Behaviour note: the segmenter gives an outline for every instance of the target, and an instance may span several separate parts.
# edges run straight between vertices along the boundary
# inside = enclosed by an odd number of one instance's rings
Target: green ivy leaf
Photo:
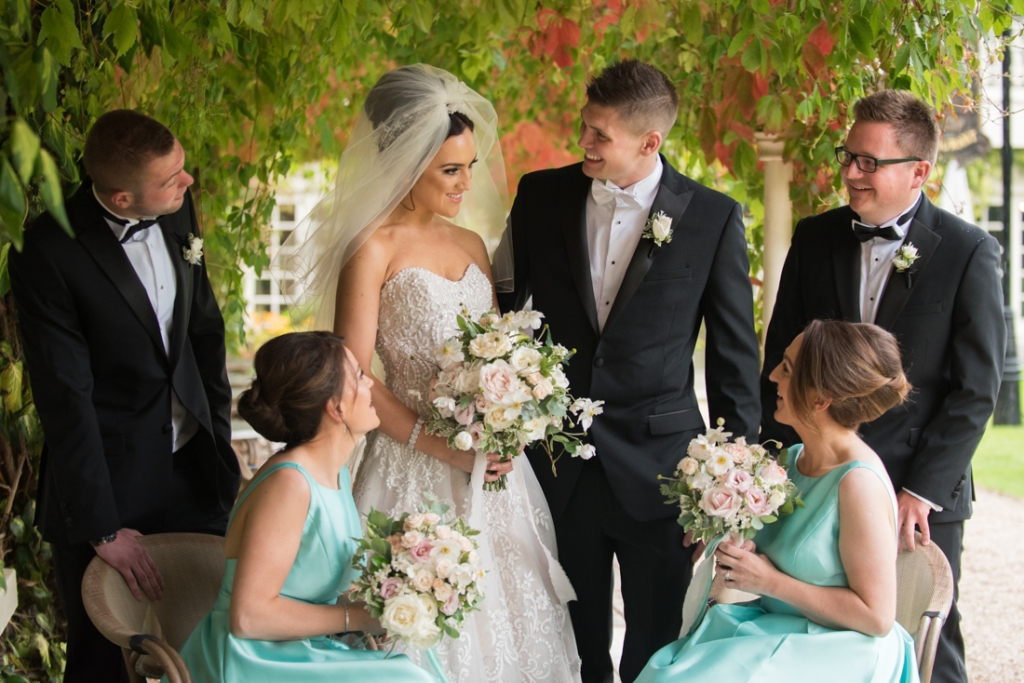
[[[12,126],[11,135],[9,146],[14,166],[23,185],[28,185],[32,177],[32,173],[35,166],[40,149],[40,139],[22,119],[17,119]]]
[[[136,10],[125,4],[121,4],[114,8],[107,17],[104,23],[102,32],[104,39],[112,35],[117,57],[123,56],[136,42],[138,33],[138,16]]]
[[[37,39],[37,44],[41,44],[45,41],[48,48],[60,64],[68,68],[71,64],[71,51],[74,49],[85,50],[74,19],[75,12],[70,0],[58,0],[55,4],[45,9],[42,14],[40,20],[41,27]]]
[[[40,195],[46,208],[62,227],[69,236],[74,236],[65,210],[63,194],[61,189],[59,172],[51,155],[45,150],[41,150],[38,157],[37,173],[43,177],[39,185]]]
[[[23,236],[22,227],[26,216],[27,206],[23,190],[15,172],[5,156],[0,156],[0,224],[19,250],[22,245]]]
[[[16,413],[20,411],[22,407],[23,369],[21,362],[9,362],[0,374],[0,393],[3,397],[3,403],[6,410],[11,413]]]

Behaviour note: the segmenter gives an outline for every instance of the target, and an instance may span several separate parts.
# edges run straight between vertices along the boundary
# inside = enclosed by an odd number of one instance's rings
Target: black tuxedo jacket
[[[970,517],[972,496],[970,462],[992,412],[1000,383],[1006,340],[999,275],[999,249],[996,240],[980,229],[938,208],[924,196],[905,239],[918,249],[919,257],[904,274],[893,270],[878,306],[875,323],[893,333],[899,341],[906,373],[914,388],[907,402],[860,428],[860,434],[883,460],[897,492],[903,487],[943,507],[943,512],[931,514],[934,522],[957,522]],[[778,296],[766,338],[765,361],[762,374],[763,438],[775,438],[787,445],[797,440],[796,433],[774,421],[776,385],[767,379],[789,344],[812,319],[860,320],[860,244],[850,226],[855,213],[847,206],[802,220],[798,224],[782,274]]]
[[[689,440],[705,429],[693,387],[693,354],[702,320],[707,326],[706,368],[710,416],[724,418],[729,431],[756,438],[760,412],[757,386],[759,351],[754,327],[745,232],[738,203],[679,174],[663,159],[664,171],[651,214],[662,211],[672,218],[672,241],[659,247],[646,238],[639,241],[602,333],[598,329],[587,242],[586,203],[592,182],[577,165],[528,174],[522,178],[510,218],[515,262],[515,292],[499,296],[503,310],[522,307],[532,294],[534,309],[543,312],[556,342],[577,351],[566,370],[573,396],[605,400],[604,414],[596,418],[588,437],[620,503],[638,521],[673,517],[678,511],[665,503],[659,492],[658,474],[669,475],[685,453]],[[527,453],[556,519],[562,515],[585,461],[565,455],[557,464],[557,478],[543,449]]]
[[[203,265],[190,265],[181,254],[188,235],[199,233],[190,193],[180,210],[159,220],[178,277],[169,354],[164,350],[157,318],[145,289],[123,249],[103,217],[88,180],[65,205],[76,239],[69,237],[49,214],[44,214],[26,230],[23,252],[9,254],[12,288],[18,306],[33,394],[46,439],[40,476],[40,523],[45,537],[75,543],[99,538],[127,526],[147,533],[175,530],[175,512],[188,503],[169,496],[172,467],[171,388],[201,427],[190,443],[199,455],[195,502],[213,511],[230,509],[237,491],[240,470],[230,445],[230,392],[225,366],[224,325]]]

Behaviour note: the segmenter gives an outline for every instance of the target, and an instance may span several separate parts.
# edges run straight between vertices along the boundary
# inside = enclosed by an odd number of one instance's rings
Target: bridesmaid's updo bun
[[[813,390],[831,402],[827,410],[832,419],[844,428],[855,429],[862,423],[871,421],[905,400],[911,386],[904,373],[897,341],[892,334],[874,324],[821,320],[814,320],[804,330],[803,341],[793,367],[789,400],[796,417],[809,424],[813,424]]]
[[[256,376],[251,385],[239,398],[238,412],[255,430],[270,441],[286,443],[287,449],[309,441],[318,433],[327,400],[340,395],[343,389],[345,376],[345,355],[343,339],[329,332],[318,331],[284,334],[265,343],[256,354],[254,362]]]

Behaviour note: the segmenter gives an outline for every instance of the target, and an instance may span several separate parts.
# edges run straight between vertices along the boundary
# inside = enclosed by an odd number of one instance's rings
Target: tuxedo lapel
[[[146,291],[127,256],[100,211],[98,203],[92,195],[91,184],[86,182],[76,195],[72,211],[81,218],[76,238],[90,254],[114,285],[157,346],[163,351],[163,343],[155,313]]]
[[[172,368],[177,364],[187,334],[189,305],[192,299],[192,288],[191,265],[186,262],[182,254],[183,242],[181,235],[186,234],[187,226],[181,226],[182,211],[162,218],[160,224],[175,272],[176,282],[176,294],[174,304],[170,342],[170,359]]]
[[[605,323],[604,330],[608,328],[629,302],[649,270],[655,257],[662,247],[657,246],[652,240],[641,238],[628,265],[622,281]],[[693,194],[693,191],[683,191],[678,193],[669,187],[668,180],[673,170],[665,163],[665,170],[650,215],[663,212],[672,219],[673,239],[681,239],[685,236],[675,234]]]
[[[564,240],[567,248],[569,266],[584,309],[594,332],[598,335],[598,318],[591,271],[587,234],[586,205],[589,188],[592,181],[581,173],[581,177],[585,182],[580,183],[578,187],[570,187],[566,194],[566,201],[561,203]]]
[[[916,284],[942,239],[931,227],[938,218],[934,213],[930,202],[925,198],[910,226],[904,244],[911,244],[917,248],[918,257],[908,269],[901,273],[893,269],[883,292],[875,319],[875,325],[891,330],[911,295]]]
[[[841,317],[846,320],[854,322],[861,322],[860,296],[860,266],[861,248],[860,243],[853,232],[851,221],[844,221],[845,225],[836,226],[838,234],[831,251],[835,280],[836,291]]]

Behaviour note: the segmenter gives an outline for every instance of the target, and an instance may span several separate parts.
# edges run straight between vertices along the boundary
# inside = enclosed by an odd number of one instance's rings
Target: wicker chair
[[[144,595],[141,602],[135,600],[119,572],[97,557],[90,563],[83,580],[83,599],[86,610],[97,629],[110,641],[121,646],[132,683],[143,683],[145,678],[159,678],[166,673],[170,683],[191,683],[192,679],[178,651],[197,624],[214,605],[225,569],[224,538],[212,535],[184,533],[168,533],[140,537],[140,541],[147,549],[160,571],[164,581],[162,599],[151,603]]]
[[[917,543],[914,551],[900,550],[897,559],[897,607],[896,620],[915,639],[915,650],[921,683],[930,683],[940,630],[951,608],[953,593],[953,581],[951,569],[943,553],[934,543],[927,546],[920,545],[921,534],[917,533]],[[711,598],[714,603],[728,604],[755,600],[757,596],[726,587],[717,573],[711,591]]]

